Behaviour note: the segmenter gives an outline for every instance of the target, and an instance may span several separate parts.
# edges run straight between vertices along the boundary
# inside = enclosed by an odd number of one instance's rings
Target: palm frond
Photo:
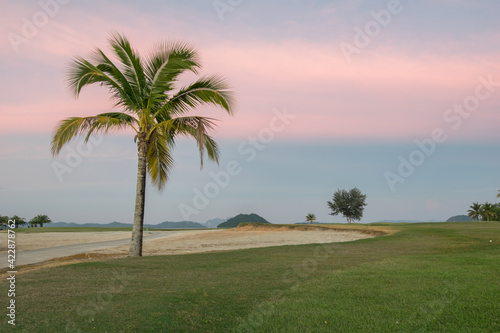
[[[147,154],[147,166],[153,185],[161,191],[168,180],[168,176],[174,164],[174,161],[171,152],[171,147],[172,141],[169,140],[168,135],[160,130],[157,130],[150,136]]]
[[[190,111],[200,105],[206,104],[210,104],[221,107],[231,115],[233,114],[233,95],[224,79],[217,76],[207,76],[199,79],[190,85],[183,88],[166,103],[158,112],[157,117],[164,121],[166,117],[166,114],[172,115],[181,115]]]
[[[106,54],[101,49],[95,49],[93,57],[94,62],[98,64],[96,67],[113,78],[115,82],[119,85],[121,89],[116,91],[111,90],[115,103],[115,107],[120,106],[124,107],[125,110],[130,111],[135,111],[135,113],[142,103],[141,93],[138,87],[133,82],[131,83],[128,79]]]
[[[134,128],[138,121],[133,117],[124,113],[116,112],[114,113],[104,113],[96,116],[88,117],[72,117],[60,121],[53,133],[51,148],[52,155],[57,155],[65,144],[72,140],[75,137],[79,135],[86,135],[85,142],[87,142],[90,137],[94,132],[98,133],[101,132],[106,133],[111,130],[117,130],[129,127]]]
[[[106,86],[115,93],[122,95],[123,90],[119,83],[100,68],[82,57],[76,57],[70,64],[68,72],[68,78],[67,82],[75,97],[78,97],[81,91],[84,86],[96,83]]]
[[[210,160],[219,163],[219,150],[218,146],[208,133],[208,131],[214,129],[215,125],[214,119],[205,117],[195,116],[190,116],[186,117],[178,117],[164,121],[156,125],[152,132],[159,130],[167,134],[173,138],[178,135],[189,136],[193,137],[196,141],[200,155],[200,164],[203,168],[203,160],[205,149]]]
[[[151,83],[149,105],[153,105],[159,97],[163,101],[166,93],[172,90],[174,84],[177,80],[178,75],[187,70],[197,74],[197,70],[201,67],[196,51],[192,47],[185,43],[177,42],[163,42],[158,45],[156,49],[148,59],[145,68],[145,73],[148,80]]]
[[[129,41],[122,35],[118,33],[113,33],[108,40],[115,53],[121,61],[124,68],[124,74],[130,85],[136,88],[136,91],[140,92],[141,99],[140,97],[141,108],[147,107],[145,103],[148,95],[144,70],[139,54],[132,48]]]

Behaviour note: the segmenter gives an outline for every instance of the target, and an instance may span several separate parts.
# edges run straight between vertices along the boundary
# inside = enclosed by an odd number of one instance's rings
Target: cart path
[[[34,264],[57,258],[75,255],[103,249],[116,247],[130,244],[130,237],[128,237],[123,239],[80,244],[76,244],[59,246],[21,251],[16,251],[16,258],[15,265],[17,266]],[[143,242],[146,242],[150,240],[170,237],[177,234],[177,231],[156,231],[149,235],[145,236]],[[0,269],[8,268],[9,263],[7,261],[8,253],[0,253]]]

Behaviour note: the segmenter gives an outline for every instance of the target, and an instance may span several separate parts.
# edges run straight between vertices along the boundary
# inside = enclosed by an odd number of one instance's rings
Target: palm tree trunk
[[[145,140],[139,137],[138,142],[138,162],[137,179],[136,198],[133,229],[129,253],[129,257],[138,257],[142,256],[143,231],[145,196],[147,163],[146,162],[147,144]]]

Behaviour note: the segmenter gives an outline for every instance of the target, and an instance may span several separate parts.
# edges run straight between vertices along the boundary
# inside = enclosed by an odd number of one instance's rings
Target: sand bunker
[[[288,245],[292,245],[322,243],[343,242],[375,237],[374,235],[357,231],[340,231],[329,229],[298,230],[282,229],[250,230],[246,228],[236,228],[236,229],[181,231],[174,232],[157,239],[147,240],[144,242],[143,255],[162,255],[183,254],[207,252],[266,247]],[[94,253],[111,254],[128,254],[128,246],[123,246],[96,251]]]
[[[277,246],[323,243],[343,242],[375,237],[385,233],[370,227],[361,230],[347,229],[343,225],[335,228],[304,225],[297,226],[265,225],[247,225],[238,228],[228,229],[161,231],[154,231],[144,235],[143,255],[160,255],[183,254],[220,251]],[[130,239],[131,232],[123,231],[107,232],[57,232],[35,233],[17,233],[16,238],[16,250],[20,251],[52,247],[74,244],[101,242],[122,239]],[[111,247],[99,250],[89,249],[87,253],[106,255],[116,255],[120,256],[128,254],[129,245]],[[6,252],[6,233],[0,233],[1,244],[0,253]]]

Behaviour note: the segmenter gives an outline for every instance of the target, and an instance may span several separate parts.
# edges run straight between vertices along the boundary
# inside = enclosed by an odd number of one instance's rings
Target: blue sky
[[[90,115],[112,109],[107,94],[98,87],[89,88],[76,101],[65,87],[65,69],[74,55],[87,55],[95,47],[106,49],[106,35],[115,30],[124,33],[145,54],[152,45],[165,39],[183,39],[199,49],[206,73],[216,73],[229,78],[238,99],[234,119],[208,107],[197,111],[221,119],[214,135],[222,149],[220,166],[207,163],[201,172],[195,144],[180,139],[175,152],[176,166],[163,193],[148,187],[146,203],[146,224],[188,219],[202,222],[215,217],[229,217],[241,213],[257,213],[275,223],[301,222],[310,211],[322,222],[343,222],[342,217],[329,216],[326,203],[337,189],[359,187],[368,197],[363,222],[391,219],[444,220],[453,215],[464,214],[472,202],[494,202],[499,185],[498,174],[500,163],[500,24],[497,19],[500,3],[489,1],[272,1],[244,1],[219,13],[213,4],[228,1],[70,1],[65,4],[51,0],[27,3],[5,0],[0,2],[7,15],[0,24],[0,85],[0,214],[31,218],[38,214],[47,214],[55,221],[93,222],[132,221],[135,195],[136,151],[131,137],[125,133],[112,134],[85,148],[76,140],[57,158],[50,157],[50,134],[58,121],[66,117]],[[229,184],[215,189],[213,176],[232,168]],[[441,131],[441,140],[434,140],[427,153],[415,143],[432,141],[434,131]],[[409,175],[399,171],[402,161],[415,162]],[[26,35],[26,22],[34,23],[44,15],[34,33]],[[199,197],[206,187],[217,193],[206,201]],[[346,55],[346,44],[358,50]],[[14,46],[13,35],[24,39]]]

